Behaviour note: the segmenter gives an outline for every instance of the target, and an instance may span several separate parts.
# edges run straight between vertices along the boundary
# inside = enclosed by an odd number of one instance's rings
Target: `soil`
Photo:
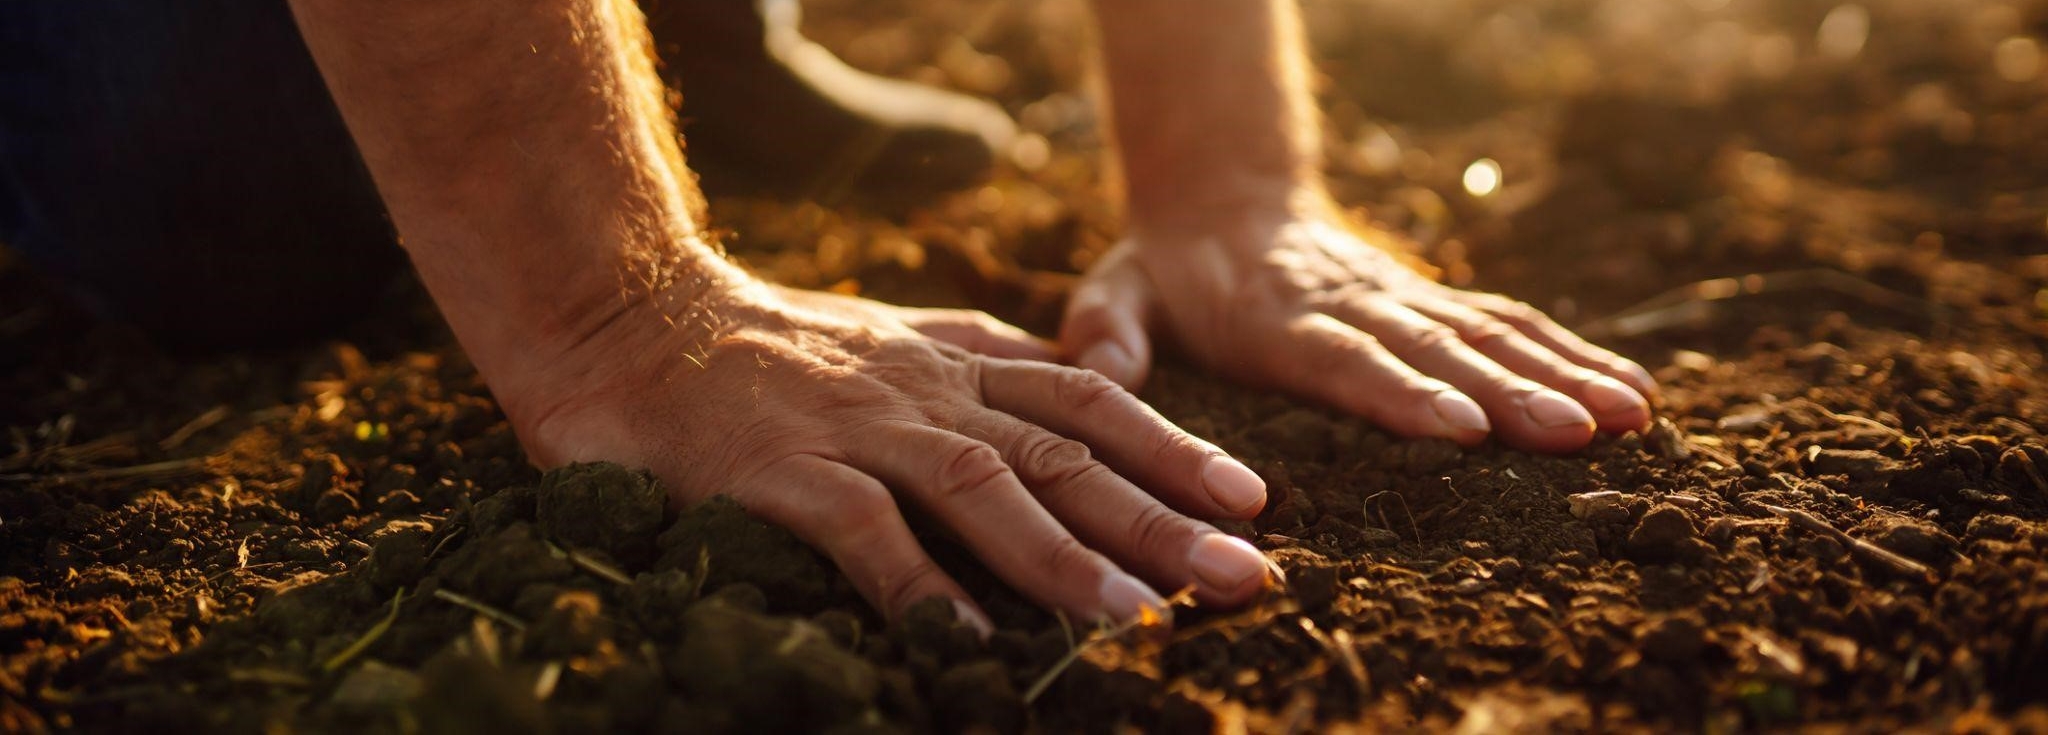
[[[1309,0],[1334,191],[1456,284],[1517,295],[1651,367],[1665,387],[1656,427],[1561,457],[1402,439],[1319,408],[1220,382],[1169,359],[1142,396],[1171,418],[1242,457],[1269,481],[1274,500],[1256,521],[1232,525],[1286,570],[1288,583],[1248,610],[1179,609],[1175,629],[1110,636],[1071,628],[1009,593],[936,534],[926,541],[987,605],[1000,630],[984,643],[937,604],[885,625],[816,553],[723,500],[664,513],[661,489],[633,469],[596,464],[536,473],[421,293],[363,305],[362,323],[313,347],[176,358],[67,306],[18,265],[0,267],[0,417],[11,443],[0,477],[0,731],[598,731],[1321,731],[1346,729],[1567,730],[2048,730],[2048,384],[2040,375],[2048,329],[2048,74],[2041,57],[2048,2],[1541,0]],[[1048,331],[1065,285],[1115,238],[1114,205],[1101,197],[1100,122],[1083,100],[1089,28],[1078,0],[812,0],[807,28],[856,65],[997,98],[1033,136],[991,184],[892,220],[826,204],[720,199],[712,207],[738,255],[772,278],[912,303],[973,305]],[[1481,157],[1498,162],[1504,186],[1484,196],[1463,189],[1462,174]]]

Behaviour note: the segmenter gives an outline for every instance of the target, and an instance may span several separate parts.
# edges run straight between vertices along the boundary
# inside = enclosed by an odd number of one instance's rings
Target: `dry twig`
[[[1812,532],[1833,538],[1870,559],[1887,567],[1898,573],[1931,582],[1938,578],[1931,567],[1872,543],[1852,536],[1836,528],[1825,520],[1806,511],[1767,504],[1760,505],[1773,514],[1786,519],[1793,525]]]
[[[159,442],[159,448],[166,451],[175,449],[200,432],[217,425],[229,416],[230,410],[227,405],[217,405],[202,413],[174,431]]]
[[[68,473],[48,474],[25,473],[0,475],[0,482],[28,482],[45,481],[62,483],[143,477],[167,477],[185,474],[199,470],[204,465],[204,458],[189,458],[124,467],[89,470]]]
[[[1835,269],[1817,268],[1754,274],[1700,281],[1673,289],[1615,313],[1580,325],[1576,331],[1592,339],[1639,337],[1673,328],[1703,323],[1715,316],[1714,309],[1722,303],[1739,297],[1796,291],[1827,291],[1850,297],[1868,304],[1900,313],[1922,317],[1938,325],[1948,322],[1949,312],[1943,305],[1881,286],[1868,280]]]

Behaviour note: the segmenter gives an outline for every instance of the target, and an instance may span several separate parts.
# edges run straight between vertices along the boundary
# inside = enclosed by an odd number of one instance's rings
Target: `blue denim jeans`
[[[217,345],[318,334],[385,292],[405,262],[376,191],[283,0],[10,0],[0,3],[0,241],[25,255],[28,261],[91,305],[174,344]]]

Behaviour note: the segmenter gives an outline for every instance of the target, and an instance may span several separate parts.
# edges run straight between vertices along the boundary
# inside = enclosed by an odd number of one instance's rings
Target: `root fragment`
[[[1936,573],[1924,564],[1872,543],[1852,536],[1836,528],[1825,520],[1806,511],[1766,504],[1762,504],[1763,508],[1775,515],[1786,519],[1793,525],[1808,531],[1833,538],[1870,560],[1884,566],[1901,575],[1920,579],[1931,583],[1939,578]]]

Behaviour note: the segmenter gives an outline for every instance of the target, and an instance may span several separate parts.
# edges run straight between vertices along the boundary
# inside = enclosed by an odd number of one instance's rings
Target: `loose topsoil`
[[[1862,5],[1760,0],[1311,0],[1305,8],[1322,72],[1333,188],[1457,284],[1523,297],[1652,368],[1666,389],[1656,426],[1563,457],[1399,439],[1355,418],[1219,382],[1169,359],[1142,396],[1171,418],[1242,457],[1269,481],[1274,499],[1256,521],[1228,526],[1272,555],[1289,582],[1247,611],[1180,609],[1173,631],[1104,636],[1033,609],[937,536],[926,540],[987,605],[1001,630],[984,643],[935,605],[885,625],[814,552],[724,501],[665,511],[662,490],[633,469],[597,464],[536,473],[423,297],[365,301],[363,323],[314,347],[175,358],[65,306],[19,265],[0,269],[0,418],[10,441],[0,472],[0,731],[771,731],[1326,731],[1348,727],[1501,730],[2048,729],[2048,387],[2041,375],[2048,279],[2048,2],[1872,0]],[[781,281],[915,303],[972,305],[1047,331],[1067,283],[1115,238],[1116,220],[1101,191],[1101,121],[1085,102],[1087,15],[1078,0],[814,0],[807,27],[856,65],[994,97],[1031,135],[993,183],[892,220],[833,205],[719,199],[712,210],[740,258]],[[1466,190],[1461,175],[1481,157],[1498,162],[1504,186],[1487,195]]]

